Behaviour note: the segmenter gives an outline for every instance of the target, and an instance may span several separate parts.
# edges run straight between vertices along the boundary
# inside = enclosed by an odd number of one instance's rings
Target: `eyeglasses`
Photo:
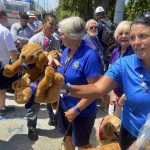
[[[138,36],[138,40],[141,41],[145,40],[150,37],[150,34],[142,33],[137,36],[133,35],[130,35],[130,39],[131,41],[135,41]]]
[[[140,15],[138,16],[141,17],[150,18],[150,12],[146,12],[144,13],[143,13]]]
[[[91,29],[89,30],[96,29],[98,28],[98,26],[92,26],[88,28]]]

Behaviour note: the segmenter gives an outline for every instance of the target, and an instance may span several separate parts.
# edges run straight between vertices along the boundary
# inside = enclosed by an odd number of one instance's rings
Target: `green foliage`
[[[85,20],[87,20],[91,18],[94,18],[94,11],[96,7],[101,5],[102,6],[108,6],[108,8],[106,10],[108,16],[113,22],[114,14],[115,10],[116,0],[106,0],[104,5],[104,0],[60,0],[59,5],[56,11],[56,14],[59,20],[63,19],[64,18],[69,16],[73,16],[76,15],[81,17]],[[145,12],[150,11],[150,0],[129,0],[129,1],[125,6],[124,20],[132,20],[138,15],[143,12]]]
[[[60,20],[67,16],[71,16],[76,15],[81,17],[85,20],[87,20],[91,18],[94,18],[94,11],[96,7],[101,5],[103,6],[102,0],[60,0],[59,5],[56,11],[56,14],[59,20]],[[114,12],[116,0],[108,0],[107,3],[105,1],[105,5],[106,4],[110,6],[108,13],[108,16],[111,18],[113,18],[114,14]]]
[[[107,15],[110,19],[112,22],[114,18],[115,10],[116,0],[110,0],[110,5],[109,9],[107,13]]]
[[[129,1],[125,7],[125,11],[124,18],[128,20],[133,20],[135,17],[144,12],[146,12],[150,11],[150,0],[129,0]]]

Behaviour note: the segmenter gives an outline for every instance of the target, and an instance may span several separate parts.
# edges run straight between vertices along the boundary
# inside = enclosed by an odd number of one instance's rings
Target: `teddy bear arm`
[[[15,99],[16,103],[21,104],[27,104],[25,103],[29,102],[30,99],[32,95],[32,91],[30,87],[22,87],[20,90],[16,91],[15,92]]]
[[[44,92],[47,88],[51,85],[54,78],[54,69],[52,67],[48,66],[47,66],[45,70],[45,74],[41,81],[39,82],[38,87],[38,88]]]
[[[54,80],[53,84],[49,87],[48,88],[46,91],[45,98],[43,99],[45,103],[54,103],[59,101],[60,95],[60,90],[64,82],[64,78],[63,75],[60,74],[56,72],[54,75]]]
[[[47,66],[45,70],[45,74],[41,81],[39,83],[36,91],[35,98],[36,103],[37,102],[43,100],[45,96],[45,92],[48,88],[48,87],[52,85],[52,81],[54,80],[54,69],[52,67],[48,66]]]
[[[14,64],[9,64],[5,66],[3,71],[3,75],[7,77],[11,77],[17,73],[17,72],[21,72],[22,70],[21,66],[20,65],[20,61],[18,58],[18,60],[13,63]]]

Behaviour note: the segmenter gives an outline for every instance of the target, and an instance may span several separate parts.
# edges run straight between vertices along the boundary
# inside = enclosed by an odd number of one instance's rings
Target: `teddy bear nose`
[[[23,61],[25,58],[25,56],[23,54],[22,57]]]

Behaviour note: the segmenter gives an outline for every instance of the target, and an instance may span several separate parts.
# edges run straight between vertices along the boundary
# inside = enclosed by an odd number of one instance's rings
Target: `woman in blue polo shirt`
[[[150,12],[146,12],[137,17],[132,23],[130,29],[130,36],[131,44],[134,50],[135,54],[129,56],[123,57],[116,61],[109,69],[104,76],[99,79],[96,83],[92,84],[79,86],[75,85],[70,85],[66,87],[69,89],[71,95],[78,97],[82,97],[92,99],[97,98],[107,93],[118,86],[118,84],[122,86],[126,96],[126,100],[123,107],[122,122],[120,137],[120,145],[122,150],[126,150],[137,138],[140,129],[144,124],[150,111]]]
[[[85,24],[83,20],[79,17],[70,17],[63,20],[59,23],[60,33],[60,37],[63,43],[66,48],[62,51],[62,57],[60,63],[62,67],[58,68],[58,72],[64,75],[66,85],[67,84],[77,84],[77,85],[93,83],[101,76],[101,61],[99,55],[95,51],[85,44],[82,38],[85,32]],[[65,136],[64,140],[64,144],[65,150],[74,150],[76,146],[83,149],[91,147],[89,140],[93,125],[95,120],[96,114],[96,100],[92,99],[92,103],[90,99],[82,99],[70,96],[66,96],[64,93],[61,97],[57,115],[57,127],[60,131]],[[69,113],[69,118],[67,119],[66,117]],[[84,103],[84,105],[81,104]]]
[[[128,56],[129,55],[134,54],[134,52],[130,44],[130,30],[131,22],[129,21],[123,21],[119,23],[114,33],[114,37],[116,42],[117,42],[118,46],[113,50],[110,58],[109,63],[110,66],[117,60],[122,57]],[[113,90],[109,93],[110,98],[110,102],[113,101],[118,101],[119,103],[120,104],[116,105],[115,112],[114,111],[115,115],[119,117],[120,117],[122,110],[122,106],[124,102],[125,98],[125,95],[123,90],[122,87],[119,86]],[[108,105],[110,106],[109,109],[115,107],[110,107],[115,105],[112,102]],[[107,111],[109,112],[113,112],[112,110]]]

